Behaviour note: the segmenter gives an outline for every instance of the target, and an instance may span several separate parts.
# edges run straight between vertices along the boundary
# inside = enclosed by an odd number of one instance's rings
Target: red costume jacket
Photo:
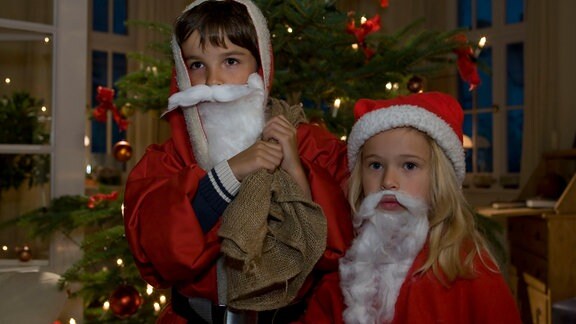
[[[160,145],[152,145],[128,176],[125,194],[125,233],[137,266],[144,280],[158,288],[174,287],[184,296],[206,298],[214,303],[218,302],[216,262],[220,256],[220,240],[218,236],[221,220],[217,217],[221,210],[216,208],[202,209],[211,203],[193,206],[194,199],[203,196],[198,189],[204,190],[208,170],[201,169],[194,155],[182,110],[176,109],[164,115],[171,127],[171,139]],[[321,127],[309,124],[300,124],[297,128],[298,149],[301,162],[308,179],[313,201],[320,205],[327,220],[328,233],[325,251],[300,291],[301,297],[315,282],[315,274],[321,274],[327,271],[338,271],[338,261],[350,244],[353,237],[350,210],[344,191],[348,175],[346,144]],[[250,1],[239,1],[246,7],[256,31],[260,61],[258,72],[264,83],[264,90],[267,98],[273,76],[272,49],[266,22],[257,6]],[[181,50],[178,46],[173,46],[175,69],[170,94],[176,93],[179,87],[186,89],[192,86]],[[175,317],[169,306],[163,313],[163,322],[171,322]],[[186,7],[185,12],[204,2],[196,1]]]
[[[501,274],[488,269],[477,256],[474,266],[477,274],[473,279],[458,278],[448,287],[443,286],[434,275],[431,270],[423,274],[414,274],[424,263],[428,254],[426,245],[417,256],[402,286],[396,303],[393,324],[433,323],[452,324],[487,324],[512,324],[521,323],[520,316],[515,302]],[[338,273],[332,273],[324,277],[308,303],[308,307],[301,322],[318,324],[327,323],[343,323],[344,300],[340,288],[340,283]]]
[[[220,240],[217,234],[220,226],[220,221],[205,234],[199,224],[191,202],[197,191],[199,181],[207,172],[196,164],[192,151],[182,112],[178,109],[165,116],[171,124],[172,137],[163,144],[150,146],[143,157],[130,173],[127,180],[125,198],[125,229],[127,238],[137,265],[144,280],[158,288],[176,287],[182,294],[191,297],[202,297],[217,302],[216,265],[220,250]],[[327,219],[328,227],[327,248],[314,269],[322,271],[336,271],[339,259],[351,242],[353,235],[348,204],[342,189],[348,176],[345,144],[327,131],[315,125],[301,123],[297,131],[299,152],[302,165],[307,173],[313,200],[321,206]]]

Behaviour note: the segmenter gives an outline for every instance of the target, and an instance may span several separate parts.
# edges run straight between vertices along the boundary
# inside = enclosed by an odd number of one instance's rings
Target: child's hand
[[[263,140],[270,142],[275,142],[279,143],[282,149],[283,156],[282,160],[281,167],[290,174],[297,170],[301,169],[300,159],[298,153],[298,146],[296,133],[296,129],[283,115],[279,115],[272,118],[267,122],[263,130]]]
[[[277,143],[267,142],[259,140],[251,146],[228,160],[228,163],[233,173],[236,177],[238,181],[242,181],[247,176],[253,172],[263,168],[269,171],[274,171],[279,166],[282,161],[283,154],[281,145]]]
[[[310,196],[310,191],[306,175],[301,164],[298,151],[297,132],[296,128],[282,115],[279,115],[272,118],[267,122],[263,130],[263,140],[270,142],[275,142],[279,143],[282,149],[282,157],[281,168],[285,170],[298,184],[306,195]]]

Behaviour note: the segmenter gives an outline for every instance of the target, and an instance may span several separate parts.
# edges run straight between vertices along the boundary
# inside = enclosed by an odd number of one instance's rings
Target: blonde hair
[[[476,229],[474,211],[468,203],[460,187],[453,165],[439,145],[426,134],[420,133],[426,136],[431,149],[430,200],[430,211],[428,215],[429,225],[428,243],[429,247],[429,255],[422,267],[416,273],[422,273],[431,269],[441,283],[447,285],[459,277],[468,278],[474,275],[474,259],[478,256],[483,263],[491,270],[498,271],[496,263],[488,248],[486,241]],[[365,196],[362,187],[362,156],[363,148],[361,148],[352,170],[349,185],[349,202],[355,214]],[[486,256],[491,262],[487,264]]]

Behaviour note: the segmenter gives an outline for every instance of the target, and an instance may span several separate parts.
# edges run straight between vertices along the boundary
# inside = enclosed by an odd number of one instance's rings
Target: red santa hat
[[[360,149],[367,140],[378,133],[394,128],[403,127],[412,127],[425,133],[435,140],[445,153],[452,163],[458,180],[462,183],[465,175],[465,159],[462,141],[463,137],[462,129],[463,113],[461,106],[453,97],[439,92],[427,92],[393,98],[388,100],[379,100],[361,99],[355,104],[354,111],[355,123],[348,138],[348,155],[350,169],[354,167]]]

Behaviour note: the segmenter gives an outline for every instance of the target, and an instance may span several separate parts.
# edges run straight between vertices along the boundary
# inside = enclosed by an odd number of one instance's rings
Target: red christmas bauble
[[[129,160],[131,158],[132,154],[132,148],[130,143],[124,140],[121,140],[114,145],[113,150],[113,155],[115,159],[121,162],[125,162]]]
[[[423,88],[423,79],[417,76],[414,76],[408,80],[407,86],[408,90],[412,93],[416,93],[420,92]]]
[[[109,298],[110,308],[115,316],[119,318],[123,319],[127,318],[136,313],[142,304],[143,300],[140,294],[133,286],[126,285],[122,285],[117,288]]]
[[[21,248],[17,248],[18,259],[22,262],[27,262],[31,260],[32,258],[32,256],[31,249],[27,246],[26,245]]]

